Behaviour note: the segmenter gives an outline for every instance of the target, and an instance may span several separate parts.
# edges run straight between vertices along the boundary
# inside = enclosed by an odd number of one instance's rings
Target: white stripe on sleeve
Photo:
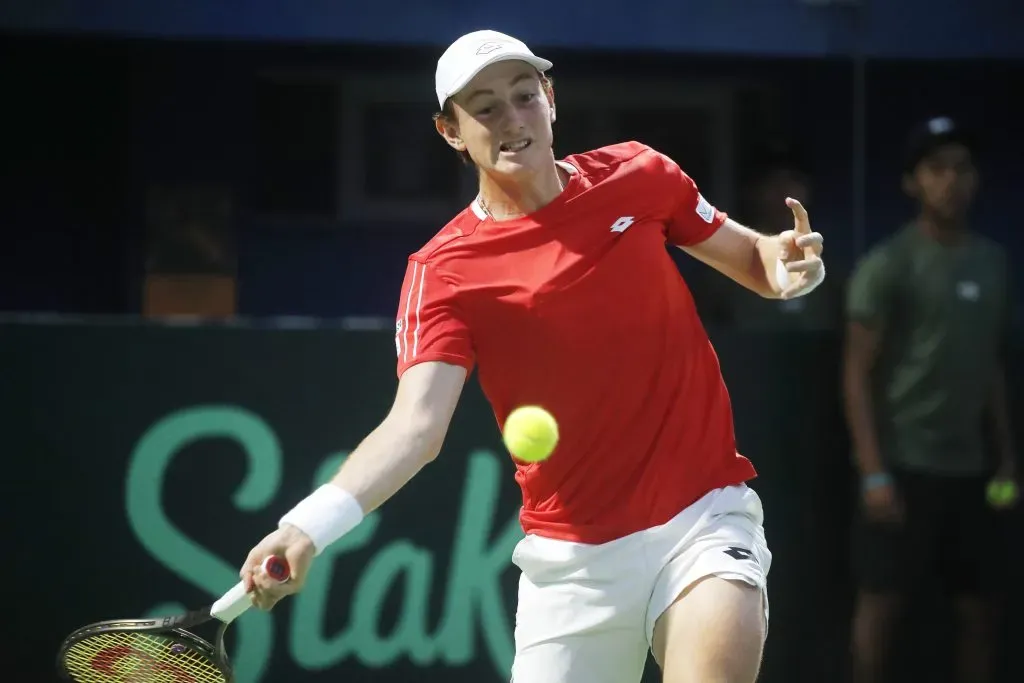
[[[412,273],[410,279],[410,284],[406,299],[402,316],[402,325],[401,329],[396,337],[396,344],[400,357],[404,362],[408,360],[408,347],[409,321],[409,314],[414,292],[418,284],[417,277],[419,266],[418,262],[412,261]]]
[[[425,276],[426,264],[421,266],[420,275],[420,279],[418,289],[418,294],[415,313],[416,323],[413,334],[413,345],[412,358],[415,359],[418,352],[418,344],[421,321],[420,320],[420,314],[423,298],[423,294],[425,283]]]

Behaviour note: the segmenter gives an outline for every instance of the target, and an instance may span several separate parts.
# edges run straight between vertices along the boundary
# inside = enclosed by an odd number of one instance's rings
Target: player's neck
[[[564,170],[560,169],[552,158],[551,163],[527,179],[494,176],[484,173],[480,173],[479,191],[477,202],[481,209],[494,221],[510,220],[528,215],[542,208],[554,200],[563,191],[568,175]]]

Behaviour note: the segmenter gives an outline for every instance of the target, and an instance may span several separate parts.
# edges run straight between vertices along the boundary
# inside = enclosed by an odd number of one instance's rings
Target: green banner
[[[0,353],[5,370],[3,399],[7,500],[18,561],[9,564],[8,585],[41,597],[16,602],[14,623],[32,623],[14,655],[25,680],[50,680],[57,644],[66,633],[90,621],[172,612],[210,602],[237,580],[237,569],[249,549],[291,505],[332,474],[347,454],[387,413],[396,385],[391,334],[378,332],[72,324],[0,326]],[[522,533],[517,520],[519,494],[491,412],[474,379],[469,384],[440,457],[385,506],[319,558],[303,592],[268,614],[251,610],[234,627],[231,647],[240,683],[343,681],[507,681],[512,657],[517,572],[509,557]],[[733,395],[740,445],[761,471],[754,484],[765,502],[767,534],[775,555],[770,585],[773,619],[763,681],[823,680],[844,655],[847,598],[845,527],[849,512],[847,448],[838,401],[838,345],[830,336],[719,337],[715,342]],[[659,680],[652,664],[644,680]]]

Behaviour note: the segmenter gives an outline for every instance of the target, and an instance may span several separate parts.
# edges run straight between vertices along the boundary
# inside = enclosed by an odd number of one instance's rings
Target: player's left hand
[[[780,299],[790,299],[807,294],[822,283],[825,277],[825,268],[821,256],[823,249],[823,238],[821,234],[812,231],[806,210],[798,200],[788,197],[785,202],[794,215],[794,229],[779,234],[777,238],[780,246],[780,270],[777,274],[778,283],[782,289]]]

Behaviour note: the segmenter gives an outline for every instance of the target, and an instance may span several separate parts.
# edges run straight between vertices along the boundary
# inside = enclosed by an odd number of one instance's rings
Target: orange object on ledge
[[[148,317],[181,316],[196,316],[210,318],[220,318],[233,317],[237,311],[237,283],[235,278],[228,275],[206,274],[192,274],[154,273],[146,276],[144,284],[143,301],[143,316]]]

